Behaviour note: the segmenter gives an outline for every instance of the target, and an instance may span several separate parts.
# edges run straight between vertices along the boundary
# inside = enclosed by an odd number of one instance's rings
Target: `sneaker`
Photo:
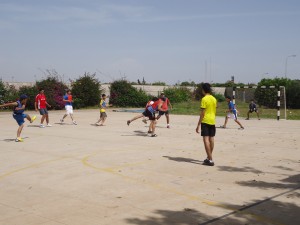
[[[129,119],[127,122],[128,127],[130,125],[131,121]]]
[[[244,127],[239,127],[241,128],[237,128],[240,130],[244,130]]]
[[[147,123],[146,119],[143,119],[142,122],[144,122],[146,125]]]
[[[153,132],[149,130],[148,129],[148,134],[151,134]]]
[[[23,139],[19,137],[20,138],[16,138],[15,141],[16,142],[23,142],[24,140]]]
[[[64,120],[62,119],[59,120],[61,121],[59,122],[64,123]]]
[[[151,137],[157,137],[157,135],[156,134],[152,134]]]
[[[167,128],[170,128],[170,125],[167,125]]]
[[[41,123],[39,127],[41,128],[45,128],[46,127],[42,124]]]
[[[33,116],[31,119],[30,123],[32,123],[36,120],[37,116]]]
[[[247,118],[244,120],[249,120],[249,118]]]
[[[203,165],[212,166],[214,166],[214,162],[211,160],[206,159],[205,161],[204,159]]]
[[[225,129],[227,128],[223,125],[222,125],[219,127]]]
[[[47,127],[51,127],[53,126],[49,123],[48,122]]]
[[[205,163],[209,163],[209,159],[207,158],[202,162]]]
[[[76,121],[73,121],[73,124],[76,125],[77,125]]]

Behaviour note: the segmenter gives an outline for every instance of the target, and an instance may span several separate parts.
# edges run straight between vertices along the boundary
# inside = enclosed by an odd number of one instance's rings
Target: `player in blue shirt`
[[[24,121],[25,117],[31,124],[36,118],[36,116],[33,116],[32,118],[27,114],[24,113],[26,104],[28,99],[27,95],[23,94],[20,97],[20,99],[18,101],[1,105],[0,106],[1,107],[13,106],[13,117],[16,121],[18,123],[19,127],[17,131],[17,138],[14,140],[17,142],[23,142],[23,140],[21,137],[21,133],[24,126],[25,120]]]
[[[226,111],[227,115],[226,114],[224,125],[219,127],[223,128],[227,128],[226,127],[228,121],[228,117],[229,118],[235,119],[234,120],[240,127],[239,129],[243,130],[244,128],[240,122],[238,120],[237,111],[235,107],[235,106],[231,100],[231,97],[227,96],[226,99],[226,100],[228,104],[228,110]]]
[[[63,117],[60,121],[62,122],[60,123],[64,123],[64,120],[69,114],[72,120],[72,123],[75,125],[77,125],[76,121],[74,120],[73,111],[73,100],[72,95],[70,90],[67,90],[67,93],[63,96],[63,100],[65,104],[66,113],[65,113]]]

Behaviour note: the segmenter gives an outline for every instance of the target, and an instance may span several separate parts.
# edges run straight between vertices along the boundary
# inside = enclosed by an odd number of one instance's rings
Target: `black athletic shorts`
[[[150,121],[151,120],[155,120],[156,118],[155,117],[155,113],[150,112],[147,108],[142,114],[146,117],[148,117]]]
[[[216,133],[216,129],[215,125],[210,125],[205,123],[201,123],[201,136],[205,136],[214,137]]]
[[[164,114],[168,115],[169,113],[168,109],[167,111],[159,111],[159,115],[164,115]]]

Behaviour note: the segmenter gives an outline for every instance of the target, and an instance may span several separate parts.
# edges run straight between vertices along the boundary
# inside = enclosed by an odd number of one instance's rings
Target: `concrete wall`
[[[168,88],[175,87],[173,86],[161,86],[143,85],[133,85],[135,88],[144,90],[146,93],[154,96],[158,96],[163,90]],[[21,87],[22,86],[32,86],[36,83],[32,82],[4,82],[5,84],[10,85],[14,85],[17,89]],[[108,97],[110,94],[110,84],[101,84],[101,88]],[[214,90],[214,92],[218,94],[222,94],[223,95],[225,91],[225,88],[221,87],[216,87],[212,89]],[[195,87],[186,87],[192,91],[196,90],[195,89]]]

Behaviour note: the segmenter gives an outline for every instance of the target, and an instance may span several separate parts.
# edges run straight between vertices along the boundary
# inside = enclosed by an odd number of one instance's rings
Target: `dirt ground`
[[[71,121],[68,117],[63,125],[58,122],[64,111],[50,111],[50,121],[53,127],[38,128],[40,117],[32,124],[26,122],[22,135],[24,142],[15,143],[17,125],[9,112],[0,112],[0,225],[121,225],[125,224],[142,225],[199,225],[210,224],[214,225],[257,224],[300,224],[300,121],[257,120],[253,118],[248,121],[240,118],[246,130],[238,130],[238,125],[230,120],[227,129],[217,129],[214,154],[215,166],[211,167],[202,165],[205,153],[201,136],[195,132],[198,116],[181,116],[171,115],[171,129],[167,129],[165,117],[160,119],[157,128],[158,137],[152,138],[147,135],[147,127],[140,119],[127,126],[125,122],[137,113],[108,111],[106,126],[101,127],[93,125],[99,117],[99,110],[77,110],[75,114],[78,125],[71,125]],[[222,125],[225,119],[220,117],[217,121],[217,125]],[[32,115],[37,113],[28,111]]]

